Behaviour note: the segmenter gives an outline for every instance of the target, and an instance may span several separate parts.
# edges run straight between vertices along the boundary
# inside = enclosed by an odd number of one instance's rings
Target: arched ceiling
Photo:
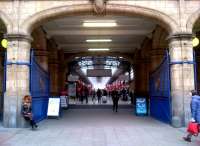
[[[89,48],[110,48],[112,52],[118,52],[125,53],[134,52],[135,49],[140,47],[145,37],[150,37],[152,32],[156,25],[156,23],[147,19],[143,18],[136,17],[114,16],[75,16],[71,17],[66,17],[61,19],[57,19],[44,24],[43,27],[46,32],[48,37],[53,37],[56,42],[60,48],[64,50],[64,52],[68,53],[87,52]],[[82,26],[83,20],[114,20],[118,23],[117,27],[107,28],[86,28]],[[87,43],[85,39],[112,39],[112,42],[102,43]]]

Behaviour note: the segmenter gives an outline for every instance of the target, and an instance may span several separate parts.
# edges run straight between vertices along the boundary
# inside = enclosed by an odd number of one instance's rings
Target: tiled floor
[[[9,129],[0,127],[0,146],[200,146],[200,138],[194,138],[192,143],[188,143],[182,140],[182,138],[185,134],[185,128],[177,129],[148,117],[136,117],[130,109],[125,109],[121,110],[117,113],[113,113],[112,110],[106,109],[73,109],[65,111],[65,112],[62,118],[58,119],[49,119],[39,123],[39,129],[35,131],[31,131],[29,128],[23,129]]]
[[[85,104],[92,105],[103,105],[101,104],[106,105],[111,105],[113,104],[112,99],[112,98],[108,96],[106,98],[106,103],[103,103],[103,96],[101,99],[101,103],[98,103],[97,97],[96,96],[94,100],[93,101],[91,96],[90,95],[88,98],[88,103],[86,103],[86,99],[82,100],[84,101],[82,102],[77,99],[75,99],[70,97],[69,100],[69,104],[79,104],[77,105],[82,104],[87,105]],[[120,97],[119,102],[120,105],[130,105],[131,103],[131,101],[130,96],[127,101],[123,101],[122,98],[123,97]]]

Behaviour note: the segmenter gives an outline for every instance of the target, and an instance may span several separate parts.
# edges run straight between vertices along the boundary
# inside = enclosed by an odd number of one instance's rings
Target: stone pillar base
[[[21,113],[22,109],[22,100],[21,100],[23,96],[24,95],[16,95],[18,94],[12,95],[8,93],[5,93],[4,96],[4,105],[3,122],[3,126],[9,128],[21,128],[28,127],[28,124],[30,124],[26,122],[23,117]]]
[[[172,121],[171,125],[176,128],[179,128],[183,126],[183,121],[180,117],[176,116],[174,116],[173,118],[172,116]]]

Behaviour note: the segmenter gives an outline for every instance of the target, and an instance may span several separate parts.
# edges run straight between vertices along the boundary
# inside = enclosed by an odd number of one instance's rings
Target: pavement
[[[174,128],[167,124],[158,121],[152,118],[148,117],[138,117],[134,115],[132,109],[120,109],[118,113],[113,112],[109,109],[69,109],[64,112],[62,117],[58,119],[50,119],[44,120],[39,123],[39,127],[37,130],[33,131],[28,128],[22,128],[18,129],[12,128],[3,128],[0,124],[0,146],[67,146],[200,146],[200,138],[198,137],[193,138],[191,143],[186,142],[181,139],[186,133],[184,128]]]
[[[82,105],[112,105],[113,103],[112,98],[108,96],[106,98],[106,104],[105,102],[104,104],[102,100],[103,96],[100,101],[101,103],[99,104],[96,96],[93,101],[91,96],[89,96],[88,99],[88,103],[86,103],[86,99],[83,99],[83,102],[79,101],[76,97],[75,99],[71,97],[72,98],[67,99],[69,100],[69,104]],[[123,101],[121,96],[118,103],[120,104],[118,105],[131,105],[131,100],[129,96],[127,101]]]

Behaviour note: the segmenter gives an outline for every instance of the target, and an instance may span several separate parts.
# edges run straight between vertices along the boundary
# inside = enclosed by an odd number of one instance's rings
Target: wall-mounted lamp
[[[2,39],[1,44],[3,48],[7,48],[8,46],[8,41],[6,39]]]
[[[194,37],[192,41],[192,46],[195,47],[199,45],[199,39],[196,37]]]

